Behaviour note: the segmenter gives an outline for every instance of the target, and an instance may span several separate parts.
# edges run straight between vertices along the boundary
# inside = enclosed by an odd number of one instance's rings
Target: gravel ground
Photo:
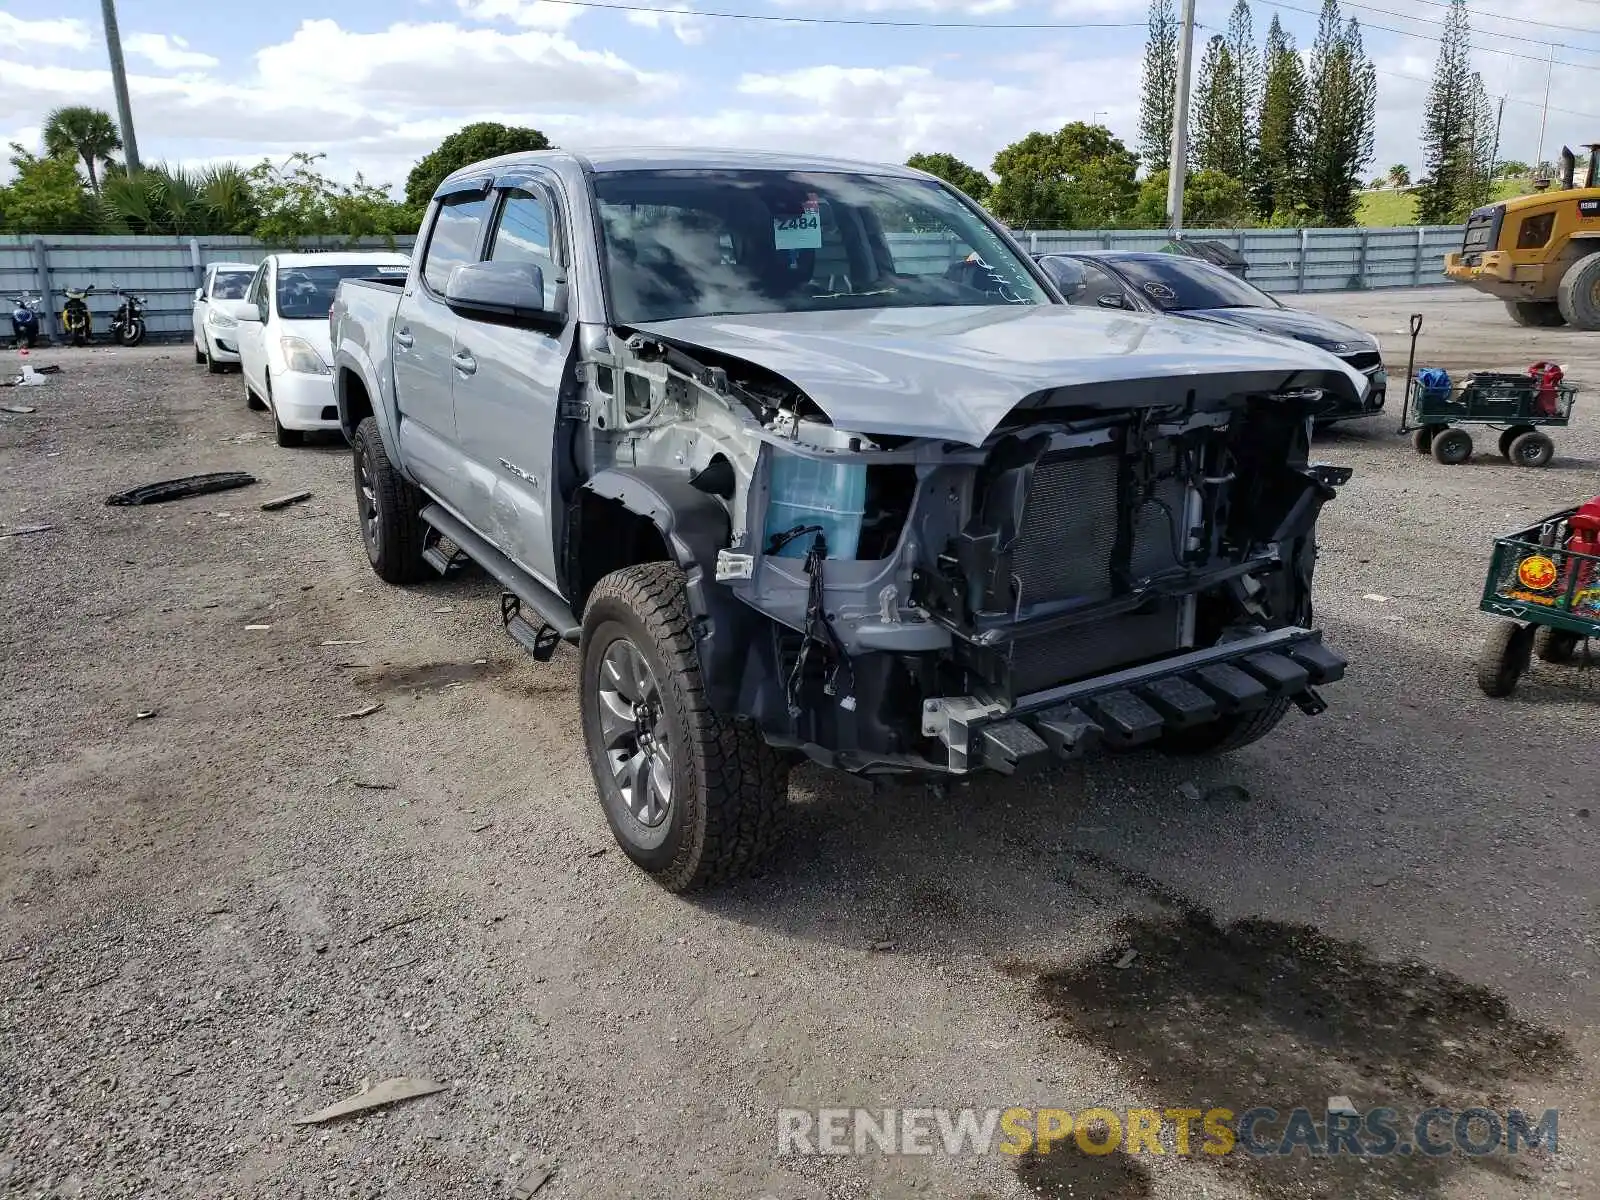
[[[1317,615],[1352,667],[1321,718],[1291,717],[1267,743],[1199,767],[1152,758],[1099,759],[1032,779],[872,794],[813,770],[796,774],[790,836],[764,875],[705,897],[666,896],[614,849],[583,763],[571,652],[538,666],[499,632],[495,587],[479,575],[402,591],[381,585],[364,562],[342,442],[280,451],[234,375],[208,377],[181,348],[39,352],[64,370],[49,387],[0,393],[38,411],[0,417],[0,531],[46,523],[51,531],[0,539],[5,686],[0,693],[0,1178],[15,1196],[505,1197],[551,1168],[546,1197],[1440,1197],[1600,1196],[1593,1099],[1600,1090],[1594,865],[1599,673],[1540,666],[1512,701],[1487,701],[1474,686],[1472,661],[1487,624],[1474,611],[1492,534],[1600,491],[1600,399],[1584,405],[1543,473],[1486,458],[1452,469],[1415,455],[1389,415],[1328,434],[1322,456],[1358,472],[1325,517]],[[1516,1158],[1284,1161],[1141,1155],[777,1157],[777,1106],[1321,1107],[1336,1094],[1414,1114],[1431,1103],[1562,1108],[1560,1151]],[[1380,333],[1399,372],[1406,313],[1427,312],[1420,361],[1462,369],[1558,358],[1600,397],[1600,336],[1514,328],[1495,304],[1462,291],[1314,298]],[[105,507],[106,494],[155,479],[224,468],[255,472],[258,487],[147,508]],[[301,1128],[291,1121],[393,1075],[423,1075],[447,1090],[353,1120]],[[269,514],[260,501],[305,487],[311,501]]]

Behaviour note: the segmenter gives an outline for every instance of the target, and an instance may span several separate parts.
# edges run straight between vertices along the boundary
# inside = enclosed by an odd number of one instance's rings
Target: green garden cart
[[[1600,553],[1584,553],[1571,548],[1574,543],[1599,551],[1600,544],[1573,529],[1584,522],[1583,513],[1594,511],[1595,500],[1587,505],[1557,513],[1530,527],[1496,539],[1479,609],[1504,619],[1490,632],[1478,659],[1478,683],[1489,697],[1510,696],[1536,656],[1547,663],[1566,664],[1580,656],[1588,662],[1590,639],[1600,639]]]
[[[1560,371],[1554,364],[1538,363],[1526,374],[1479,372],[1467,377],[1459,388],[1430,384],[1431,372],[1422,371],[1413,379],[1400,433],[1411,432],[1414,446],[1419,453],[1431,453],[1440,464],[1453,465],[1467,462],[1473,454],[1473,439],[1463,426],[1480,425],[1499,430],[1498,447],[1501,455],[1516,466],[1535,468],[1547,466],[1554,456],[1554,444],[1545,429],[1568,426],[1577,388],[1560,380]]]

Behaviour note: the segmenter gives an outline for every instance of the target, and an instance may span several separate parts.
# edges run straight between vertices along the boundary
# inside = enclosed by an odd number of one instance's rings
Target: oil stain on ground
[[[1017,1169],[1018,1178],[1036,1195],[1054,1200],[1144,1200],[1153,1194],[1149,1172],[1137,1160],[1121,1153],[1090,1155],[1079,1152],[1071,1142],[1052,1146],[1049,1153],[1043,1155],[1030,1153],[1019,1158]]]
[[[1258,1127],[1257,1141],[1275,1145],[1293,1108],[1306,1107],[1320,1128],[1330,1096],[1348,1096],[1358,1111],[1392,1107],[1401,1144],[1410,1143],[1415,1118],[1428,1108],[1517,1107],[1511,1084],[1548,1078],[1571,1060],[1563,1035],[1517,1016],[1501,995],[1422,962],[1378,960],[1360,943],[1335,939],[1312,927],[1251,918],[1220,926],[1207,914],[1101,859],[1084,865],[1115,873],[1172,913],[1126,919],[1114,953],[1060,970],[1032,970],[1036,994],[1065,1032],[1119,1059],[1125,1075],[1152,1107],[1233,1110],[1270,1106],[1283,1115]],[[1429,1157],[1419,1153],[1360,1158],[1345,1154],[1315,1158],[1299,1147],[1290,1157],[1254,1157],[1241,1151],[1184,1165],[1184,1169],[1224,1171],[1261,1196],[1284,1200],[1378,1200],[1398,1196],[1425,1200],[1442,1195],[1452,1172],[1477,1169],[1532,1182],[1543,1173],[1539,1154]],[[1061,1146],[1018,1174],[1039,1196],[1093,1194],[1052,1189],[1086,1169],[1119,1170],[1136,1161],[1115,1153],[1103,1168],[1086,1168],[1079,1154],[1052,1165]],[[1450,1135],[1442,1123],[1431,1131],[1435,1142]],[[1535,1123],[1544,1106],[1528,1114]]]

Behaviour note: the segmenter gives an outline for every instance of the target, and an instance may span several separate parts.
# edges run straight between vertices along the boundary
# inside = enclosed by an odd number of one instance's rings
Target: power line
[[[622,3],[615,0],[540,0],[546,3],[578,8],[648,13],[663,17],[693,17],[788,24],[909,28],[990,30],[1072,30],[1148,28],[1148,22],[1052,23],[1001,23],[803,16],[702,10],[683,8],[660,8],[645,4]]]
[[[1432,79],[1374,67],[1375,73],[1392,78],[1423,84],[1432,84]],[[1541,108],[1545,107],[1541,101],[1527,100],[1507,95],[1494,95],[1493,98],[1503,100],[1508,103],[1521,105],[1534,108]],[[1600,121],[1600,113],[1590,113],[1550,106],[1548,111]]]
[[[1427,17],[1416,16],[1350,0],[1344,0],[1344,6],[1387,16],[1442,28],[1446,22]],[[1472,29],[1472,35],[1499,38],[1549,47],[1551,43],[1548,38],[1533,37],[1482,29]],[[1596,32],[1531,20],[1524,21],[1518,18],[1520,24],[1538,25],[1567,32],[1590,33]],[[1581,46],[1574,46],[1561,43],[1559,48],[1600,55],[1600,49]],[[1480,47],[1488,52],[1503,52],[1495,47]],[[1480,16],[1491,15],[1479,13]],[[1378,26],[1370,26],[1374,28],[1383,28]]]
[[[1567,32],[1600,36],[1600,28],[1584,27],[1545,22],[1521,16],[1509,17],[1483,10],[1468,8],[1468,12],[1471,16],[1511,22],[1521,25],[1531,25]],[[1448,11],[1452,6],[1447,0],[1413,0],[1413,2]],[[1346,6],[1358,8],[1369,7],[1352,0],[1345,0]],[[1508,37],[1515,36],[1484,30],[1489,36]],[[1421,21],[1426,18],[1407,18]],[[1582,47],[1570,47],[1578,50]],[[1401,16],[1405,14],[1391,14]]]
[[[1440,44],[1443,39],[1412,31],[1363,22],[1361,28],[1389,32],[1404,37]],[[1538,63],[1542,65],[1549,65],[1552,60],[1547,57],[1529,55],[1496,47],[1480,47],[1484,52]],[[1311,16],[1321,16],[1318,12],[1285,4],[1277,0],[1261,0],[1264,6]],[[1554,65],[1592,71],[1600,71],[1600,65],[1582,64],[1556,59]],[[1600,0],[1592,0],[1597,4]]]

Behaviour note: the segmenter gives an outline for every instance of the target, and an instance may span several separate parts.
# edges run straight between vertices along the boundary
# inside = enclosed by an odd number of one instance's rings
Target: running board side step
[[[526,608],[552,631],[555,639],[575,643],[579,641],[582,626],[562,598],[512,561],[438,504],[428,504],[420,513],[422,521],[448,539],[499,583],[517,603],[510,610],[510,619],[506,619],[508,604],[502,601],[502,615],[510,635],[538,658],[543,650],[542,662],[554,648],[554,643],[542,638],[542,633],[520,613]]]

